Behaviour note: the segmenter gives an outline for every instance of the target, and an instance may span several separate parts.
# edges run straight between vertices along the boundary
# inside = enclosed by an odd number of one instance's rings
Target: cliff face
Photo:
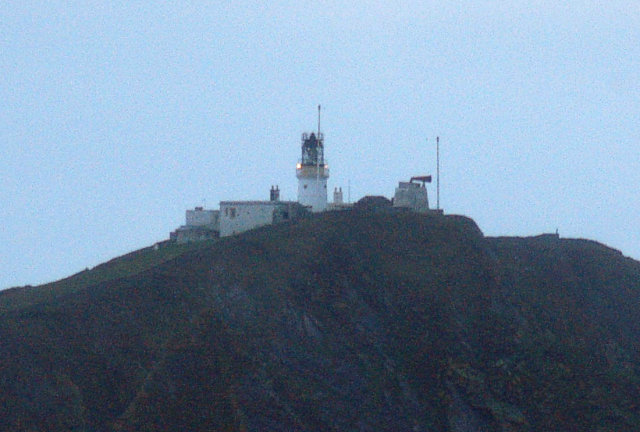
[[[401,431],[533,431],[636,430],[640,420],[640,264],[594,242],[545,236],[532,238],[485,238],[473,222],[463,217],[349,212],[324,214],[295,224],[270,227],[196,247],[141,251],[50,286],[0,292],[0,422],[2,430],[149,431],[166,430]]]

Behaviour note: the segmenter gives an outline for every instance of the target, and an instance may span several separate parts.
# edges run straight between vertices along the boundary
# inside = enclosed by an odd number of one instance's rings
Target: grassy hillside
[[[180,244],[165,242],[160,248],[149,247],[115,258],[92,269],[87,269],[65,279],[36,287],[26,287],[16,288],[0,291],[0,313],[40,303],[53,301],[63,296],[75,293],[79,290],[85,290],[92,285],[138,274],[146,270],[157,266],[188,251],[200,249],[209,246],[211,242]]]
[[[363,212],[326,213],[294,224],[267,227],[238,236],[190,246],[142,250],[51,285],[0,292],[0,422],[2,430],[146,431],[209,430],[287,431],[400,430],[429,431],[632,431],[640,421],[640,344],[640,264],[594,242],[545,236],[533,238],[486,238],[469,218]]]

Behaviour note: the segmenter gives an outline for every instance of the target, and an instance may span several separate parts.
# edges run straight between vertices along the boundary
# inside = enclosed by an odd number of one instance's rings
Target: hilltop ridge
[[[592,430],[633,431],[639,422],[640,378],[640,263],[596,242],[547,236],[527,238],[486,238],[476,224],[467,217],[355,211],[332,212],[195,245],[172,245],[160,250],[146,249],[50,285],[0,292],[0,348],[5,355],[0,373],[0,420],[3,430],[145,431],[168,430],[323,430],[505,431]]]

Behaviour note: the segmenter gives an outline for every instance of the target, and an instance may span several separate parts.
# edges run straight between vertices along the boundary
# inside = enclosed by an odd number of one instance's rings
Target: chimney
[[[270,201],[274,202],[280,200],[280,193],[279,188],[276,184],[275,188],[272,184],[270,192]]]
[[[343,194],[341,186],[340,188],[335,187],[337,188],[334,188],[334,199],[333,197],[334,204],[343,204]]]

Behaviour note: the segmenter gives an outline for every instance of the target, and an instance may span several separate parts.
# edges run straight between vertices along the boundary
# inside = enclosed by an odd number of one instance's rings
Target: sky
[[[353,202],[365,195],[392,196],[398,181],[436,172],[435,137],[440,136],[440,203],[445,213],[471,216],[486,235],[526,236],[558,231],[561,237],[593,239],[640,260],[640,4],[636,1],[334,1],[209,2],[205,1],[25,1],[0,3],[0,288],[54,281],[126,253],[168,238],[168,233],[184,223],[185,210],[198,205],[216,209],[220,200],[268,199],[271,184],[280,186],[282,199],[296,200],[295,164],[300,156],[300,136],[317,128],[317,105],[322,104],[322,128],[330,170],[329,190],[340,185]],[[431,204],[436,204],[435,186],[429,186]]]

